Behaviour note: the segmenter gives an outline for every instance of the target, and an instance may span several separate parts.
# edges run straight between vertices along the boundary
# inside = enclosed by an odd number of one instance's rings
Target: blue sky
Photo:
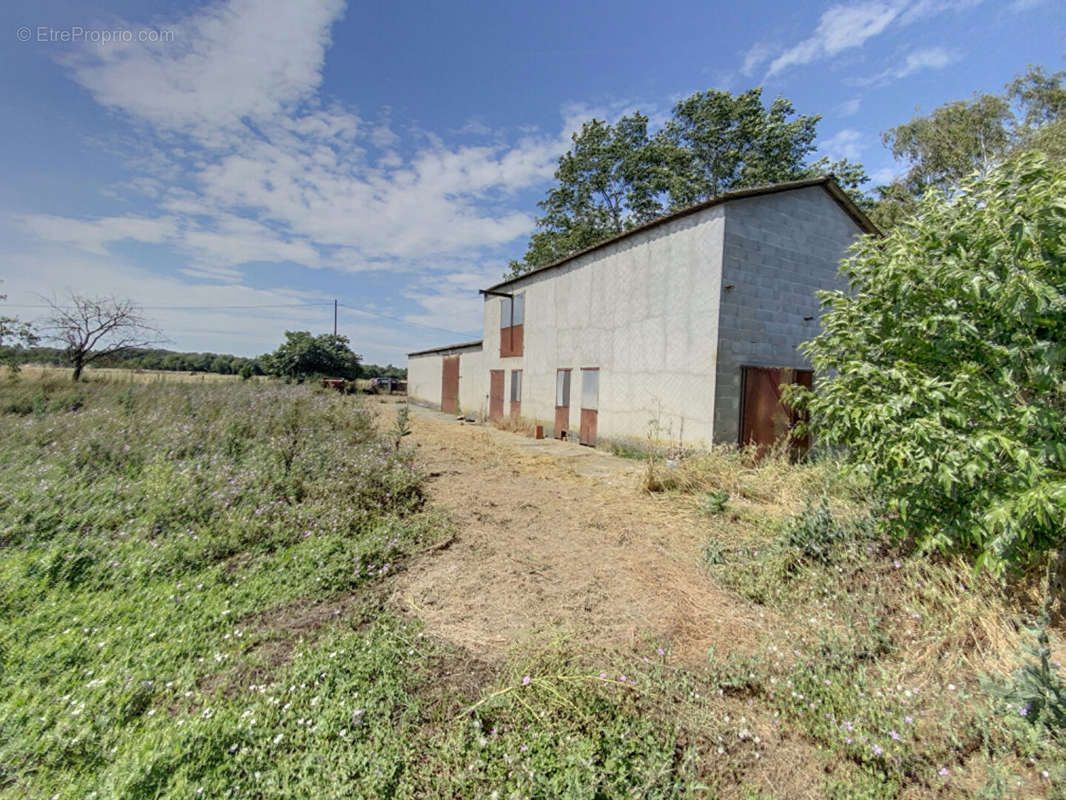
[[[164,0],[68,1],[6,0],[0,18],[0,292],[9,295],[6,312],[32,319],[40,295],[113,294],[140,302],[179,349],[255,354],[274,349],[286,329],[330,330],[334,297],[341,301],[340,328],[369,361],[402,363],[407,351],[479,336],[481,303],[476,290],[498,280],[510,258],[521,256],[556,163],[575,129],[592,116],[611,119],[636,108],[661,121],[677,99],[711,87],[739,91],[762,84],[767,99],[784,94],[801,113],[822,113],[818,138],[823,154],[860,160],[881,183],[900,170],[879,140],[882,130],[976,90],[997,91],[1029,62],[1060,70],[1066,46],[1066,4],[1043,0],[862,0],[858,2],[598,2],[362,3],[339,0],[233,0],[205,3]]]

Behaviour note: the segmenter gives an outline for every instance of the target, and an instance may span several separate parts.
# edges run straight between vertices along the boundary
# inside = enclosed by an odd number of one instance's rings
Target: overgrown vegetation
[[[382,601],[390,580],[411,554],[447,535],[447,521],[423,507],[420,477],[402,443],[409,425],[401,415],[392,431],[379,434],[358,398],[296,386],[242,383],[145,385],[22,379],[0,387],[0,795],[15,797],[303,797],[488,795],[613,796],[639,790],[643,796],[680,796],[694,772],[674,726],[659,724],[633,685],[560,651],[528,659],[508,669],[487,666],[421,633],[418,621],[399,616]]]
[[[816,395],[799,390],[811,413],[811,426],[825,446],[839,446],[877,489],[882,528],[900,539],[913,540],[921,550],[954,551],[971,555],[978,566],[1026,568],[1063,544],[1063,521],[1066,517],[1066,263],[1066,173],[1034,154],[965,184],[950,200],[931,192],[922,202],[917,216],[882,240],[864,239],[842,267],[851,291],[822,294],[829,311],[823,318],[824,332],[806,346],[821,379]],[[1061,552],[1054,573],[1063,571]]]
[[[691,454],[673,469],[656,459],[650,489],[671,494],[702,512],[708,532],[700,557],[711,578],[751,601],[772,624],[773,635],[759,654],[742,658],[728,651],[710,654],[711,684],[749,705],[753,718],[772,718],[799,730],[827,754],[827,780],[822,789],[830,797],[1063,797],[1057,788],[1066,784],[1066,742],[1061,721],[1064,693],[1061,638],[1046,625],[1019,631],[1019,621],[1039,616],[1039,573],[1007,583],[988,571],[977,574],[960,558],[922,556],[882,533],[870,515],[866,484],[827,461],[793,465],[782,454],[746,463],[743,451],[725,450]],[[718,509],[728,489],[729,502]]]

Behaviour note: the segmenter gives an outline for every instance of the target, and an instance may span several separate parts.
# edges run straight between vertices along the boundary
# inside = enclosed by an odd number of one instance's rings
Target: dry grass
[[[454,545],[414,565],[403,578],[398,600],[425,621],[429,630],[484,658],[495,658],[518,641],[569,634],[582,648],[628,650],[651,640],[672,648],[679,658],[699,664],[710,646],[728,640],[739,652],[754,649],[767,622],[744,601],[708,581],[697,560],[704,533],[696,514],[638,492],[639,465],[569,444],[515,438],[492,428],[462,425],[436,414],[416,410],[412,414],[413,441],[430,476],[429,496],[448,511],[460,533]],[[582,476],[592,466],[607,474]]]
[[[87,367],[83,373],[83,380],[102,380],[111,382],[160,383],[176,382],[181,383],[212,383],[233,382],[241,379],[236,375],[225,375],[214,373],[203,373],[94,367]],[[69,380],[71,375],[70,368],[39,365],[23,365],[18,376],[20,380],[35,381]],[[250,380],[268,380],[264,377],[259,376]]]

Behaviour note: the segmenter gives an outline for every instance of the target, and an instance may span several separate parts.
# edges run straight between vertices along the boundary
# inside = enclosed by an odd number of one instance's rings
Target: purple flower
[[[607,673],[603,672],[601,672],[599,676],[602,679],[606,679],[607,677]]]
[[[621,682],[626,682],[626,680],[627,680],[625,675],[622,675],[617,679]]]
[[[527,675],[523,677],[522,681],[522,685],[528,685],[531,681],[531,676]]]
[[[906,724],[911,725],[915,724],[913,718],[909,716],[905,716],[904,720]]]
[[[938,775],[942,777],[948,777],[950,773],[946,767],[942,766],[938,771]]]
[[[1024,707],[1019,708],[1018,712],[1019,716],[1026,717],[1031,709],[1031,704],[1027,703]]]
[[[890,730],[889,733],[890,738],[891,738],[898,741],[900,739],[900,735],[894,730]]]
[[[883,754],[883,750],[878,744],[873,744],[871,748],[874,755],[879,756]]]

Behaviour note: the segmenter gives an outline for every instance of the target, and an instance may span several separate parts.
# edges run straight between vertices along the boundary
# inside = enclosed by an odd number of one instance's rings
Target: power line
[[[332,305],[333,301],[316,302],[289,304],[230,305],[196,306],[137,306],[143,310],[172,310],[201,311],[224,310],[255,309],[311,308]],[[13,304],[3,303],[0,307],[5,308],[32,309],[49,309],[54,307],[47,304]]]
[[[357,313],[394,321],[407,325],[422,328],[461,335],[467,334],[474,330],[473,328],[465,330],[448,329],[409,321],[403,318],[369,311],[357,308],[341,303],[341,306]]]

